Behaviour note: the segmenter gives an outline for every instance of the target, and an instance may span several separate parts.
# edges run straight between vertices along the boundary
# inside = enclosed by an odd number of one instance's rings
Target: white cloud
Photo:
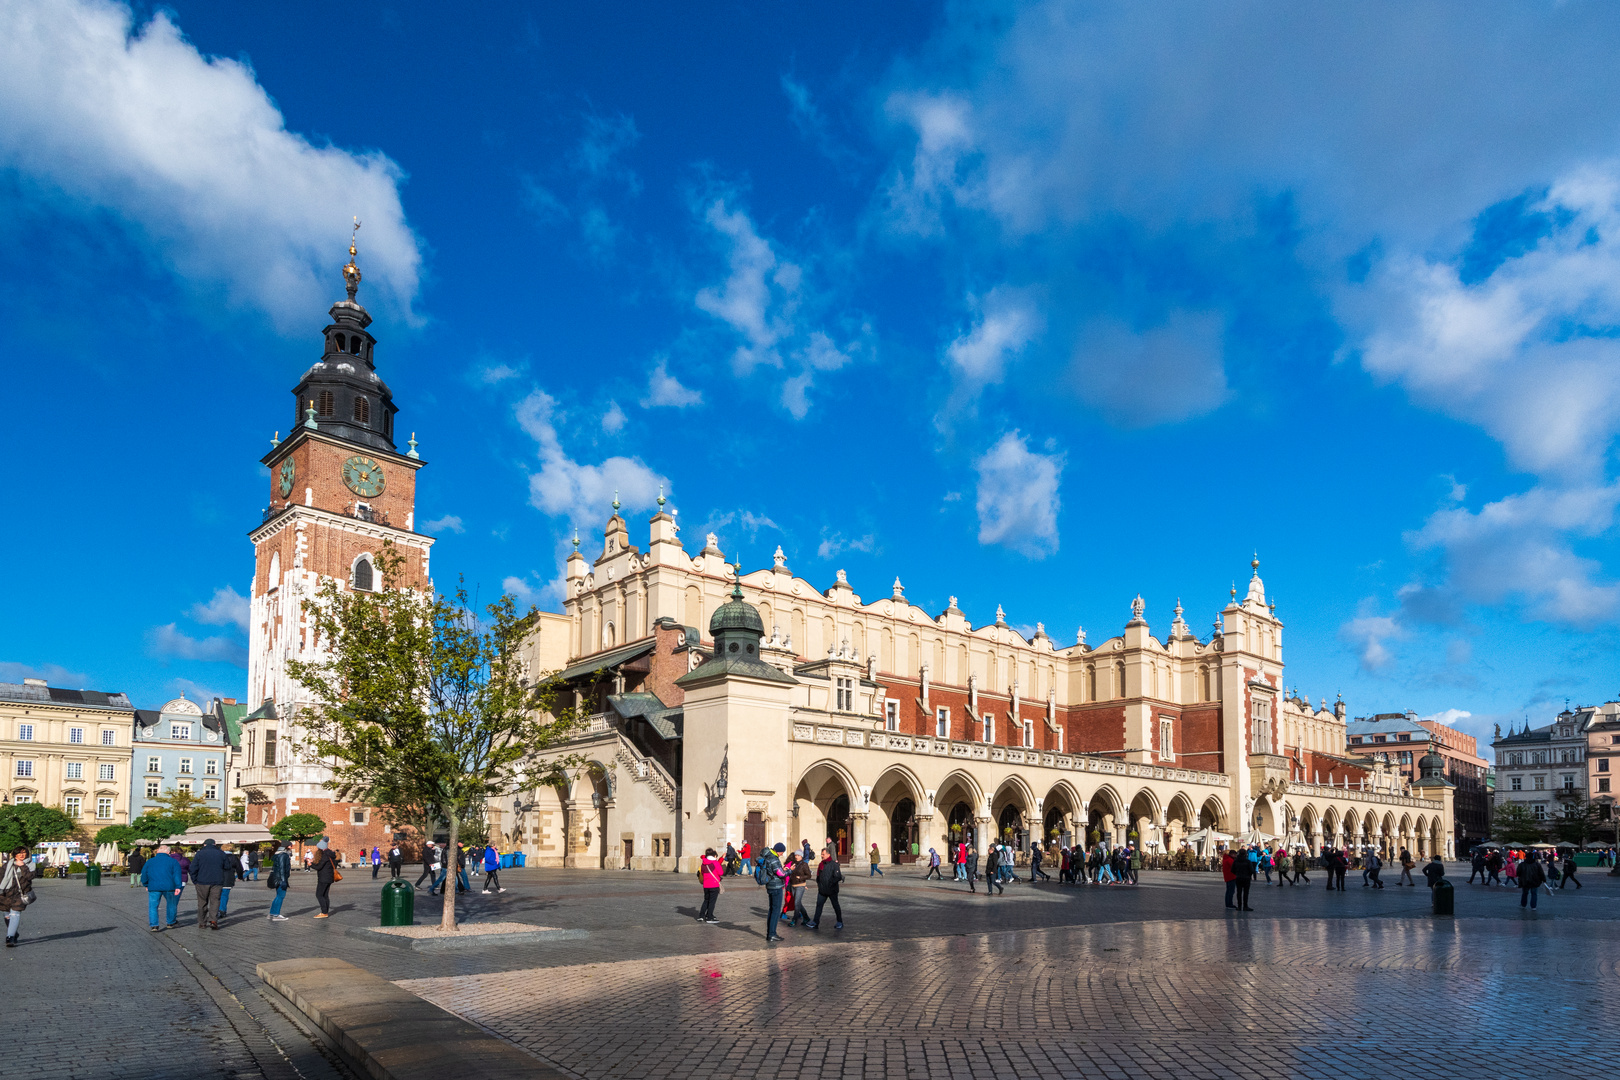
[[[973,326],[949,342],[944,351],[944,362],[953,384],[952,394],[935,421],[943,430],[958,413],[971,412],[984,387],[1002,382],[1009,363],[1023,351],[1044,327],[1044,320],[1030,291],[1002,285],[992,289],[983,296],[968,296],[968,304],[976,316]]]
[[[1182,421],[1214,410],[1228,398],[1229,390],[1222,360],[1222,319],[1212,312],[1173,312],[1161,326],[1137,331],[1114,319],[1098,318],[1081,330],[1073,356],[1072,377],[1081,397],[1119,426],[1142,427]]]
[[[1440,712],[1419,717],[1419,721],[1434,722],[1443,725],[1456,728],[1461,726],[1463,721],[1470,719],[1473,715],[1470,711],[1454,708],[1449,708]]]
[[[222,289],[233,303],[263,310],[282,328],[306,330],[312,313],[322,310],[342,285],[339,275],[351,214],[361,218],[360,261],[365,277],[361,299],[378,298],[407,315],[417,294],[421,255],[400,203],[401,170],[381,152],[353,152],[313,142],[286,129],[285,120],[250,68],[234,59],[201,56],[164,11],[136,29],[129,7],[106,0],[62,0],[56,3],[0,4],[0,165],[60,193],[65,205],[105,207],[145,239],[175,272],[202,287]]]
[[[856,337],[841,346],[826,329],[815,326],[803,310],[814,298],[807,293],[802,266],[780,257],[771,243],[760,235],[746,212],[730,208],[725,198],[715,198],[704,208],[704,221],[723,242],[728,270],[725,282],[700,289],[693,300],[697,308],[717,318],[741,338],[732,352],[732,370],[744,377],[762,365],[796,371],[782,382],[781,405],[798,420],[804,418],[810,407],[809,392],[818,373],[841,369],[865,349],[871,328],[863,325]]]
[[[830,559],[846,551],[854,551],[869,553],[875,551],[876,543],[874,534],[868,534],[855,538],[847,538],[840,532],[824,532],[817,549],[817,557],[824,560]]]
[[[463,534],[465,530],[462,518],[452,514],[448,514],[440,518],[423,523],[423,529],[430,534],[445,532]]]
[[[193,605],[186,614],[195,621],[207,625],[234,626],[245,634],[249,631],[250,607],[248,599],[235,591],[233,587],[217,588],[210,601]]]
[[[668,357],[660,357],[649,375],[648,392],[641,402],[643,407],[668,407],[683,408],[703,403],[702,393],[684,386],[678,378],[668,373]]]
[[[608,434],[616,434],[624,428],[627,422],[626,415],[616,401],[609,401],[609,407],[604,413],[601,419],[601,426],[603,431]]]
[[[514,367],[505,363],[501,363],[480,368],[477,373],[479,381],[486,385],[494,385],[519,375],[522,371],[523,367]]]
[[[247,664],[247,648],[238,641],[222,637],[194,638],[178,630],[175,623],[153,627],[147,634],[148,650],[151,655],[162,660],[175,659],[230,663],[245,668]]]
[[[533,606],[538,606],[544,596],[545,590],[531,586],[524,577],[508,576],[502,580],[502,590],[514,597],[520,610]]]
[[[47,664],[35,666],[12,661],[0,661],[0,682],[20,683],[29,678],[43,679],[50,685],[64,688],[79,689],[86,688],[90,677],[82,672],[77,672],[56,664]]]
[[[1364,615],[1347,621],[1340,627],[1339,638],[1354,648],[1362,669],[1370,673],[1376,673],[1386,669],[1394,662],[1395,657],[1388,647],[1389,642],[1405,638],[1408,632],[1393,617],[1374,615]]]
[[[1030,558],[1042,558],[1057,551],[1059,542],[1057,515],[1060,506],[1059,483],[1064,463],[1062,454],[1043,454],[1029,450],[1027,440],[1015,430],[1004,435],[974,464],[979,476],[976,505],[979,521],[979,543],[1004,545]]]
[[[575,524],[602,521],[611,513],[610,505],[616,492],[624,505],[635,509],[654,505],[661,482],[667,487],[668,481],[636,458],[613,456],[598,464],[577,463],[562,448],[556,423],[556,401],[542,390],[536,389],[516,406],[515,413],[520,426],[537,442],[541,468],[530,476],[530,504],[546,513],[566,517]]]

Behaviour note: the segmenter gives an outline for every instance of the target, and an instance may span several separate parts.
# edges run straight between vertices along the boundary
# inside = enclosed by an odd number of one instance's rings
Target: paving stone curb
[[[526,932],[495,934],[476,934],[463,937],[417,939],[382,933],[371,927],[344,927],[341,932],[346,936],[377,944],[416,951],[462,950],[498,947],[503,948],[518,944],[526,944],[549,940],[577,940],[589,936],[589,931],[574,929],[548,929]]]

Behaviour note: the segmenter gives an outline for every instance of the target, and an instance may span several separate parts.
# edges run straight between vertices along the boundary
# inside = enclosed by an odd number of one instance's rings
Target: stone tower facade
[[[332,305],[320,359],[303,374],[294,391],[296,426],[260,460],[269,470],[269,497],[260,522],[249,534],[255,550],[255,570],[250,592],[251,614],[248,701],[259,706],[245,718],[238,781],[248,801],[248,822],[268,824],[292,813],[311,812],[324,818],[332,845],[355,859],[373,844],[387,845],[390,827],[365,806],[336,802],[324,785],[331,772],[306,754],[299,714],[311,698],[286,670],[288,659],[318,660],[323,650],[303,605],[328,580],[342,589],[374,590],[383,587],[378,559],[387,543],[404,560],[401,570],[405,587],[431,588],[429,557],[433,539],[415,532],[415,473],[422,465],[412,433],[407,452],[400,453],[394,442],[395,407],[390,390],[375,371],[371,315],[355,300],[360,278],[352,242],[349,262],[343,269],[349,297]]]

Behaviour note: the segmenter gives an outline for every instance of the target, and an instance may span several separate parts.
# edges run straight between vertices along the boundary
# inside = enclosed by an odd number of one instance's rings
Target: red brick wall
[[[371,847],[376,845],[385,855],[392,843],[393,834],[380,811],[371,809],[366,826],[351,825],[353,810],[361,804],[335,802],[324,798],[300,797],[293,813],[314,813],[323,819],[330,849],[340,852],[344,861],[358,861],[369,858]],[[249,806],[247,813],[248,822],[269,826],[289,814],[285,800],[279,799],[268,805]],[[312,847],[317,840],[311,839],[306,846]]]
[[[270,461],[269,505],[279,507],[287,503],[305,504],[305,489],[312,489],[313,506],[339,514],[352,502],[361,501],[388,515],[389,523],[402,530],[414,506],[415,465],[403,465],[395,458],[370,449],[352,445],[330,443],[317,439],[300,439],[288,453]],[[342,481],[342,466],[351,456],[364,456],[380,463],[385,483],[383,493],[371,498],[357,497]],[[284,500],[279,493],[279,463],[289,455],[294,460],[296,469],[292,491]]]
[[[643,685],[646,692],[653,693],[667,706],[678,706],[684,704],[684,692],[674,681],[687,672],[689,652],[675,652],[683,632],[680,628],[654,626],[655,648],[649,658],[649,670]]]
[[[1297,767],[1304,767],[1304,781],[1315,783],[1319,772],[1322,783],[1329,783],[1330,775],[1334,784],[1342,786],[1347,775],[1353,788],[1363,780],[1371,777],[1371,769],[1339,757],[1312,750],[1286,747],[1288,756],[1295,760]]]
[[[1176,726],[1176,763],[1186,767],[1217,772],[1226,771],[1225,751],[1222,742],[1221,717],[1221,703],[1215,702],[1184,708]]]
[[[1067,731],[1065,739],[1068,750],[1075,753],[1119,753],[1126,748],[1126,719],[1124,702],[1110,702],[1072,707],[1062,713]]]

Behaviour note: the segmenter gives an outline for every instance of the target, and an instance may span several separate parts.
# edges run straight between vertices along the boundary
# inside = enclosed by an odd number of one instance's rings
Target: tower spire
[[[353,228],[351,232],[351,240],[348,251],[349,261],[342,269],[342,273],[345,280],[348,299],[352,302],[355,301],[358,288],[362,278],[362,274],[356,264],[355,259],[357,254],[356,239],[358,228],[362,225],[356,216],[353,220]]]

